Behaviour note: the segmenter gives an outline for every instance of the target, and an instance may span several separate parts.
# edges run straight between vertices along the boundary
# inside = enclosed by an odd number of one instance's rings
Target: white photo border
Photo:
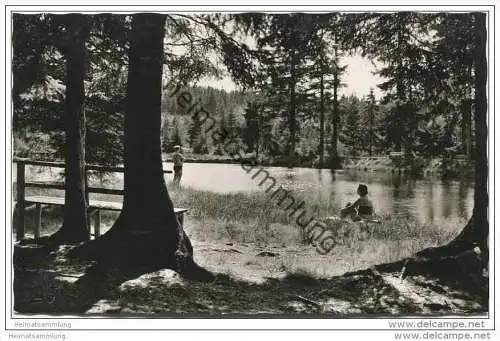
[[[399,329],[389,328],[389,322],[403,319],[417,323],[423,320],[472,321],[484,322],[485,330],[496,331],[495,318],[495,284],[496,262],[495,212],[499,208],[494,201],[495,189],[495,94],[495,39],[496,33],[495,4],[473,6],[469,5],[441,5],[428,1],[413,5],[378,4],[374,5],[363,3],[356,6],[357,1],[349,1],[349,5],[299,5],[296,0],[285,5],[275,6],[267,4],[263,1],[252,1],[252,5],[230,5],[230,1],[218,1],[229,5],[200,5],[200,1],[183,1],[184,5],[171,5],[167,6],[158,4],[144,6],[140,5],[101,5],[96,1],[90,1],[83,5],[29,5],[5,4],[3,8],[5,21],[3,28],[5,55],[3,72],[5,81],[3,94],[5,98],[5,129],[1,129],[5,143],[2,153],[4,182],[1,186],[5,194],[2,212],[5,223],[5,232],[2,236],[5,253],[5,281],[2,281],[5,291],[5,331],[19,331],[16,323],[27,320],[34,321],[52,321],[67,322],[71,324],[71,329],[59,329],[64,332],[81,331],[110,331],[185,330],[280,330],[285,331],[298,330],[309,331],[316,330],[356,331],[360,332],[379,331],[393,332]],[[283,12],[297,11],[312,12],[338,11],[347,12],[363,12],[367,11],[392,12],[401,10],[433,12],[440,11],[460,12],[479,11],[488,12],[488,125],[489,129],[488,140],[489,185],[490,200],[489,204],[490,242],[491,257],[489,312],[483,316],[475,316],[465,317],[459,316],[414,318],[410,317],[382,318],[302,318],[298,319],[280,318],[137,318],[116,318],[34,315],[14,314],[12,298],[13,279],[12,260],[12,193],[11,166],[12,162],[11,123],[12,112],[11,93],[12,76],[11,67],[11,13],[57,12],[75,12],[98,13],[102,12],[131,13],[147,11],[158,12],[235,12],[250,11]],[[420,328],[409,329],[402,328],[402,330],[424,330]],[[54,328],[46,331],[59,331]],[[40,332],[45,329],[35,329]]]

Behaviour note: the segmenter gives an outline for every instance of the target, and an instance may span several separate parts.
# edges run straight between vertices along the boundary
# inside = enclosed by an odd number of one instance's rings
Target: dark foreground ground
[[[317,278],[303,272],[292,272],[277,268],[273,271],[256,268],[255,264],[267,259],[272,263],[281,254],[248,246],[206,243],[195,246],[197,262],[214,272],[215,277],[206,283],[183,279],[174,271],[166,269],[145,273],[128,273],[103,270],[90,261],[69,260],[67,253],[70,247],[60,247],[52,250],[34,245],[30,246],[16,246],[14,257],[14,290],[15,312],[25,314],[58,314],[128,316],[135,315],[176,316],[180,317],[195,316],[227,317],[236,315],[253,316],[305,316],[328,317],[450,315],[482,315],[488,311],[488,275],[482,267],[481,255],[471,252],[455,257],[433,261],[413,261],[408,264],[402,278],[403,262],[391,263],[327,278]],[[206,260],[213,259],[214,254],[221,254],[231,263],[234,270],[219,275]]]

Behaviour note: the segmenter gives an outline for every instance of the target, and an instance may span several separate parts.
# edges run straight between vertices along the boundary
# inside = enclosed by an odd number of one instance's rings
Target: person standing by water
[[[174,167],[174,177],[173,182],[176,187],[180,187],[180,183],[182,175],[182,171],[184,159],[184,157],[181,153],[181,148],[179,145],[175,145],[177,146],[174,146],[174,152],[172,156],[173,163]]]

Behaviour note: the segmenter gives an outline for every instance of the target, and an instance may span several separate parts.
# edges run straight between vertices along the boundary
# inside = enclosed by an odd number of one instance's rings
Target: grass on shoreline
[[[169,192],[176,206],[191,209],[185,219],[184,227],[193,244],[195,262],[215,274],[214,280],[207,283],[185,280],[172,270],[164,269],[122,281],[99,277],[99,272],[84,272],[91,264],[69,261],[64,256],[51,262],[16,269],[15,310],[22,313],[115,315],[146,316],[153,314],[158,317],[201,316],[223,317],[232,314],[275,317],[282,314],[292,317],[301,315],[339,317],[358,316],[375,316],[457,314],[478,314],[487,311],[487,295],[465,290],[454,280],[444,281],[432,276],[412,276],[401,282],[398,272],[378,272],[374,266],[378,264],[389,263],[411,256],[423,248],[445,243],[460,231],[465,221],[443,221],[436,224],[419,224],[411,218],[388,216],[381,217],[382,222],[367,233],[350,233],[326,255],[319,254],[314,247],[302,241],[299,227],[262,192],[249,193],[221,194],[187,188],[180,190],[171,188]],[[46,207],[42,220],[42,234],[54,233],[62,225],[62,207]],[[307,208],[319,212],[317,217],[335,214],[335,204],[319,198],[306,201]],[[102,212],[102,230],[106,233],[118,216],[118,212]],[[34,210],[28,210],[26,224],[28,235],[33,232]],[[459,283],[476,283],[468,277],[458,270]],[[106,200],[121,200],[120,196],[100,196]],[[344,224],[347,229],[358,225]]]

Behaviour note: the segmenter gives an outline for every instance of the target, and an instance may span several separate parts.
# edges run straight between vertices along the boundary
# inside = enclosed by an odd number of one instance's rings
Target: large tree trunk
[[[475,93],[474,104],[475,102],[475,113],[474,117],[475,125],[475,134],[476,145],[474,206],[472,220],[456,239],[456,241],[474,242],[483,249],[487,249],[488,229],[488,181],[487,138],[488,134],[487,127],[487,71],[486,48],[486,15],[483,13],[474,13],[475,22],[476,42],[474,60],[474,67],[476,71],[476,76],[474,81]]]
[[[84,110],[85,92],[84,87],[85,65],[85,43],[88,33],[88,20],[83,14],[69,14],[63,18],[68,30],[67,44],[65,53],[66,59],[66,109],[64,113],[65,131],[65,161],[66,165],[65,174],[65,195],[64,218],[63,227],[49,238],[56,243],[71,243],[84,241],[90,239],[87,224],[87,205],[85,193],[85,114]]]
[[[157,14],[135,14],[133,18],[130,42],[127,97],[128,105],[125,117],[124,194],[123,208],[119,217],[111,229],[102,238],[103,243],[110,241],[117,254],[125,254],[128,262],[132,261],[137,265],[143,265],[155,268],[167,267],[179,270],[182,264],[192,264],[192,248],[189,240],[176,218],[173,205],[166,187],[162,168],[160,132],[161,120],[161,94],[165,16]]]
[[[462,102],[462,111],[461,134],[462,144],[464,147],[463,151],[469,161],[472,159],[472,117],[471,113],[472,93],[472,65],[467,66],[467,79],[468,79],[464,93],[464,98]]]
[[[483,13],[474,13],[475,22],[476,42],[474,58],[475,78],[475,95],[474,99],[475,107],[475,113],[474,117],[475,125],[475,139],[476,145],[474,203],[473,213],[471,218],[468,223],[457,237],[445,246],[423,250],[417,254],[417,256],[442,255],[448,255],[463,252],[477,246],[484,252],[488,254],[488,235],[489,231],[488,214],[488,171],[487,148],[487,98],[486,94],[487,74],[486,47],[486,15]]]

